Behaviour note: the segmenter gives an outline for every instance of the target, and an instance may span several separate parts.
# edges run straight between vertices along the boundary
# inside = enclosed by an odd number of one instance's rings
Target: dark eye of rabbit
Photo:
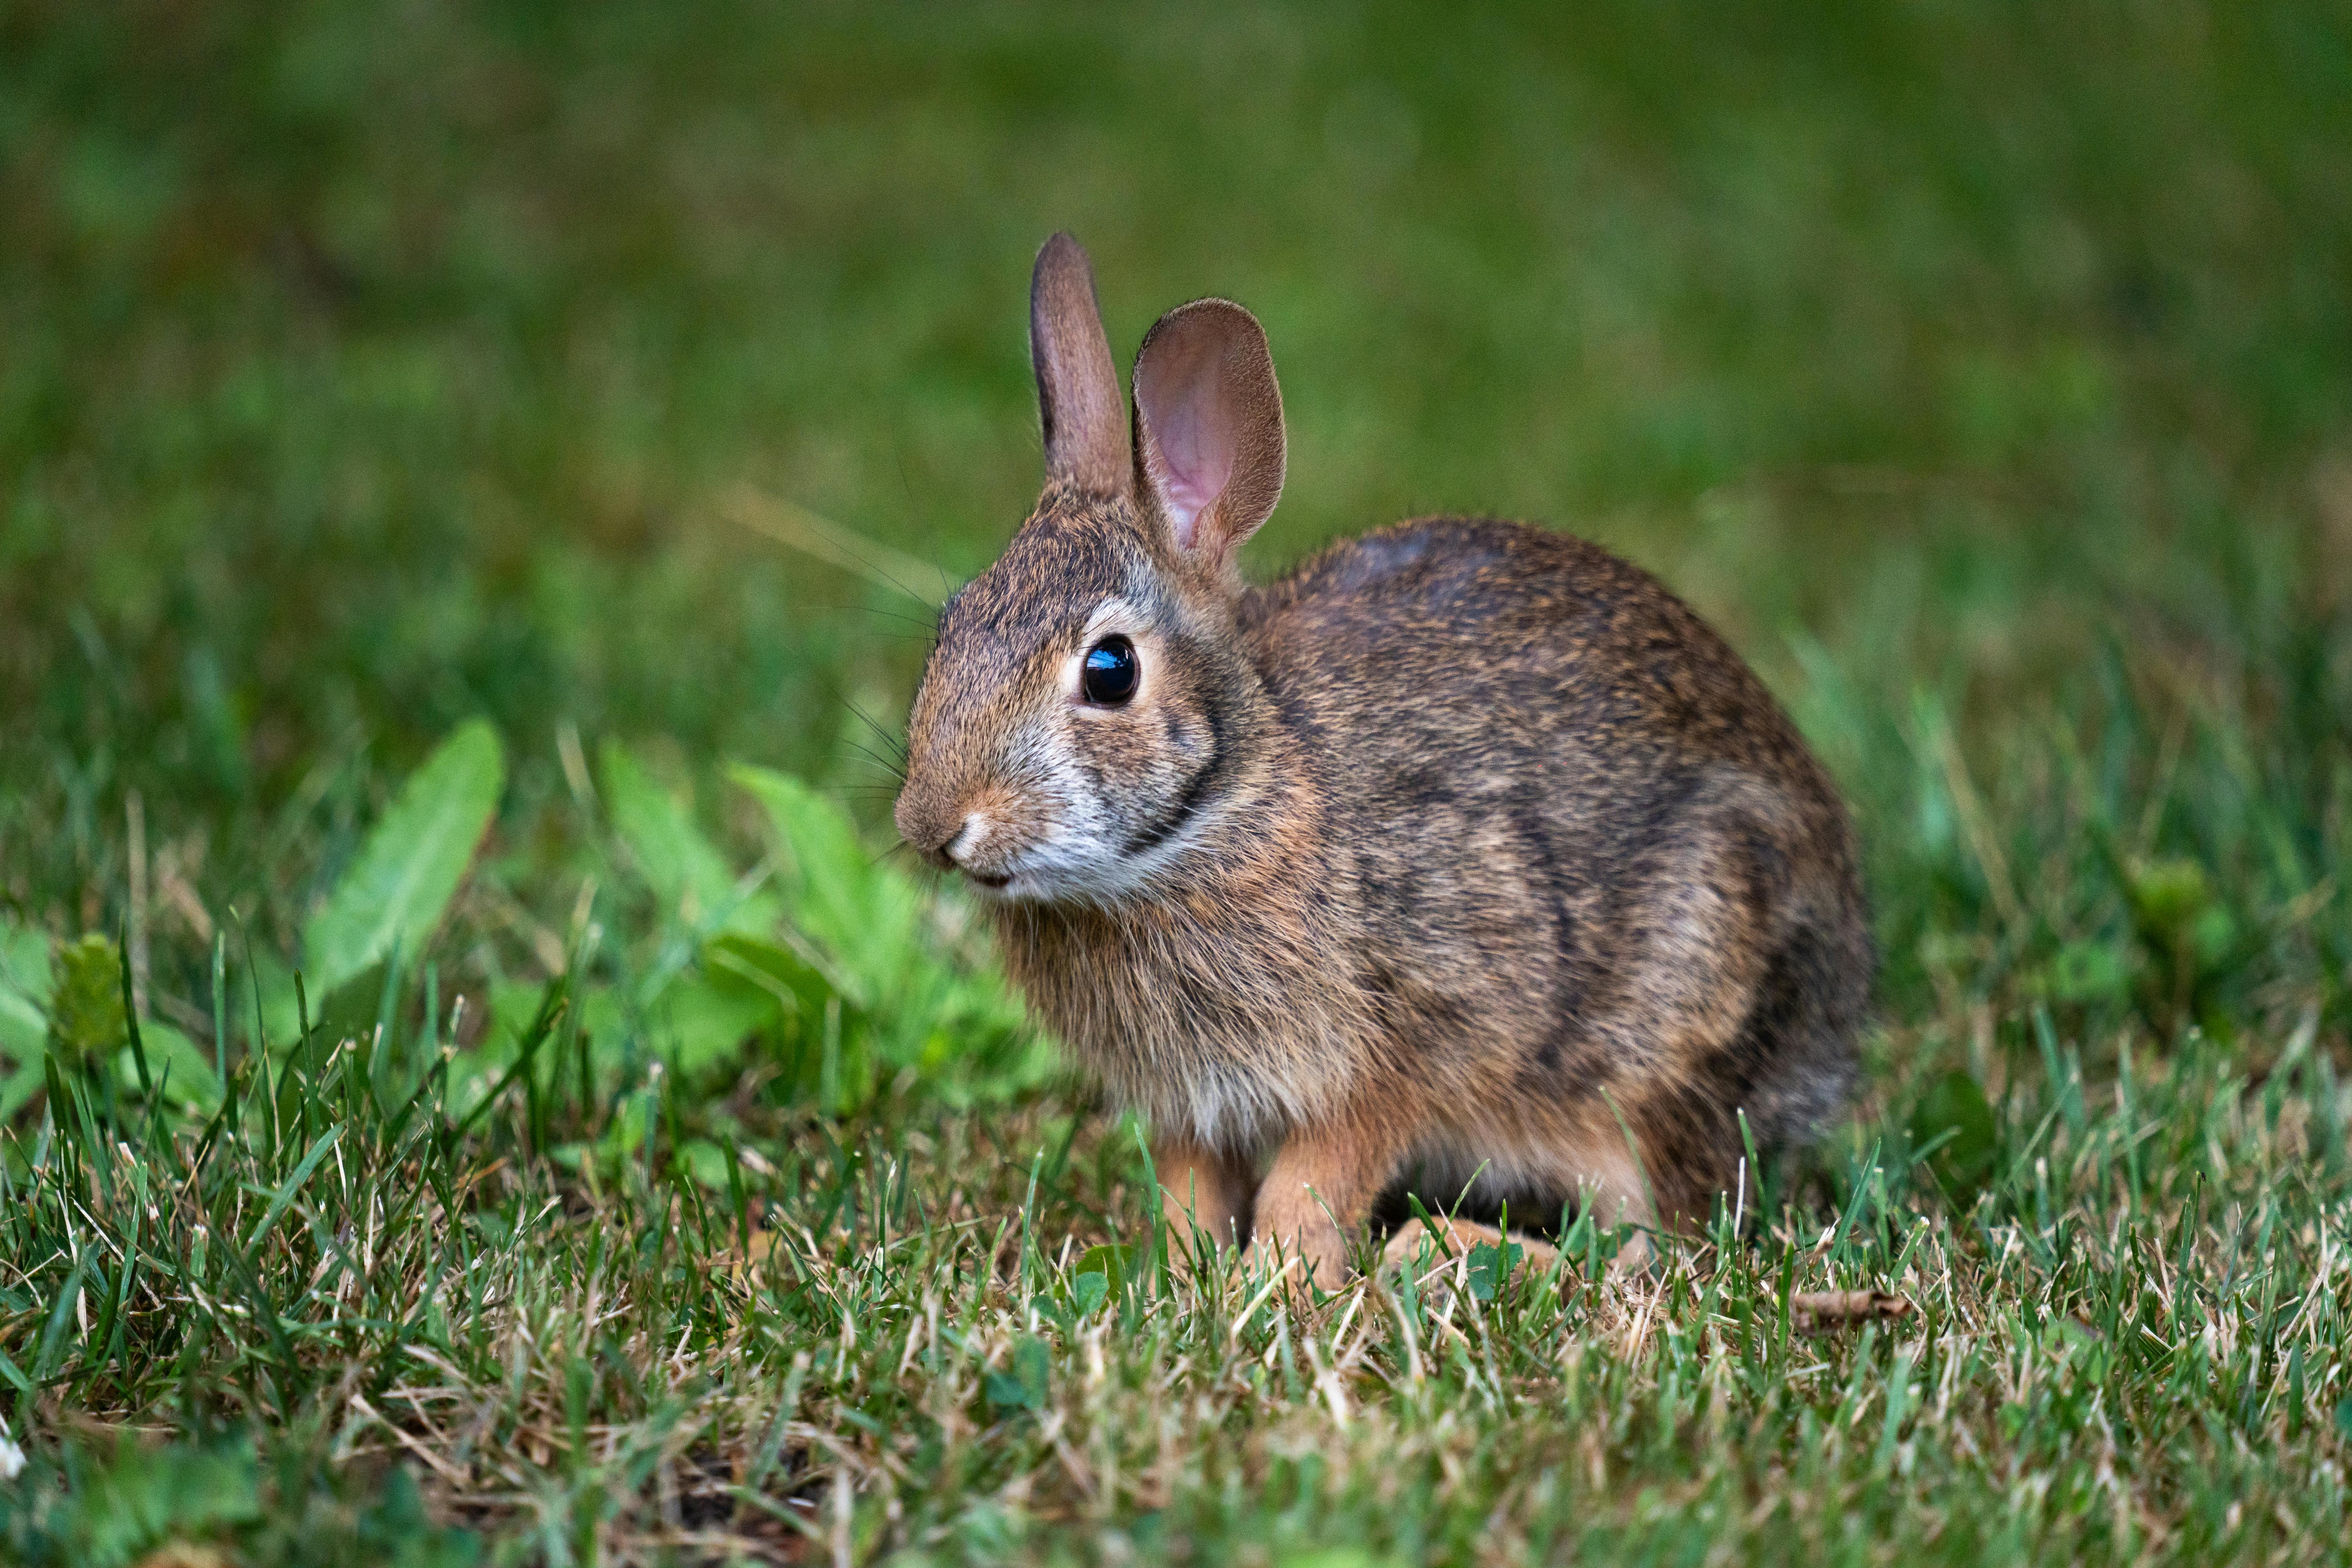
[[[1081,690],[1087,702],[1107,706],[1121,705],[1132,697],[1139,681],[1140,665],[1131,641],[1124,636],[1113,635],[1096,644],[1086,655],[1082,668]]]

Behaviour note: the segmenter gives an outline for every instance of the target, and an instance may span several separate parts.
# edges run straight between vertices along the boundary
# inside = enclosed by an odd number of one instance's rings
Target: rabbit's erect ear
[[[1090,263],[1083,247],[1067,233],[1057,233],[1045,243],[1035,262],[1031,298],[1031,345],[1039,396],[1045,455],[1050,474],[1091,493],[1123,495],[1130,480],[1131,460],[1124,406],[1118,376],[1099,316]]]
[[[1285,435],[1279,392],[1264,330],[1248,311],[1230,301],[1212,299],[1189,303],[1163,316],[1146,336],[1133,372],[1139,490],[1156,504],[1181,550],[1206,553],[1220,567],[1230,563],[1234,551],[1267,519],[1279,496],[1285,473]]]

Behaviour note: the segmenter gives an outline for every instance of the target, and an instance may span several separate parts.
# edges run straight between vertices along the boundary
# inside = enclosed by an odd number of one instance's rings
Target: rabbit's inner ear
[[[1235,549],[1265,521],[1279,496],[1285,469],[1285,437],[1279,393],[1263,329],[1249,312],[1228,301],[1206,299],[1172,310],[1154,326],[1139,354],[1134,378],[1140,479],[1181,549],[1206,554],[1222,567]]]
[[[1165,411],[1147,429],[1145,448],[1149,476],[1180,546],[1194,549],[1198,519],[1227,488],[1235,458],[1233,433],[1213,365],[1197,363],[1169,369],[1168,379],[1186,378],[1184,388],[1165,399]]]
[[[1033,363],[1038,386],[1045,449],[1050,474],[1092,494],[1124,494],[1130,479],[1131,456],[1118,379],[1099,316],[1090,263],[1084,249],[1067,233],[1056,233],[1040,251],[1033,276],[1031,323]]]

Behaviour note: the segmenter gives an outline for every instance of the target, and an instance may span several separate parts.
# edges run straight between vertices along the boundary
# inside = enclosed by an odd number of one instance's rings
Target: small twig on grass
[[[1901,1319],[1911,1315],[1916,1309],[1906,1297],[1878,1290],[1839,1290],[1797,1293],[1790,1298],[1790,1311],[1801,1332],[1818,1333],[1867,1321]]]

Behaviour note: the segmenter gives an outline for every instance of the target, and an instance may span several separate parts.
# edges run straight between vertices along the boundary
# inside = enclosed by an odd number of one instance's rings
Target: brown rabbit
[[[1118,1098],[1149,1114],[1168,1209],[1222,1241],[1278,1245],[1329,1289],[1345,1277],[1348,1240],[1400,1180],[1542,1214],[1580,1198],[1608,1218],[1668,1226],[1698,1218],[1734,1184],[1747,1127],[1768,1148],[1808,1137],[1847,1093],[1874,965],[1850,824],[1835,790],[1764,687],[1717,636],[1649,575],[1589,543],[1515,523],[1449,518],[1404,522],[1333,547],[1269,586],[1246,587],[1235,554],[1276,504],[1286,465],[1281,403],[1264,331],[1244,309],[1208,299],[1170,311],[1148,332],[1134,366],[1132,436],[1082,248],[1058,234],[1037,258],[1030,320],[1049,479],[1038,505],[999,561],[949,601],[913,709],[898,829],[924,857],[982,889],[1010,970],[1038,1014]]]

